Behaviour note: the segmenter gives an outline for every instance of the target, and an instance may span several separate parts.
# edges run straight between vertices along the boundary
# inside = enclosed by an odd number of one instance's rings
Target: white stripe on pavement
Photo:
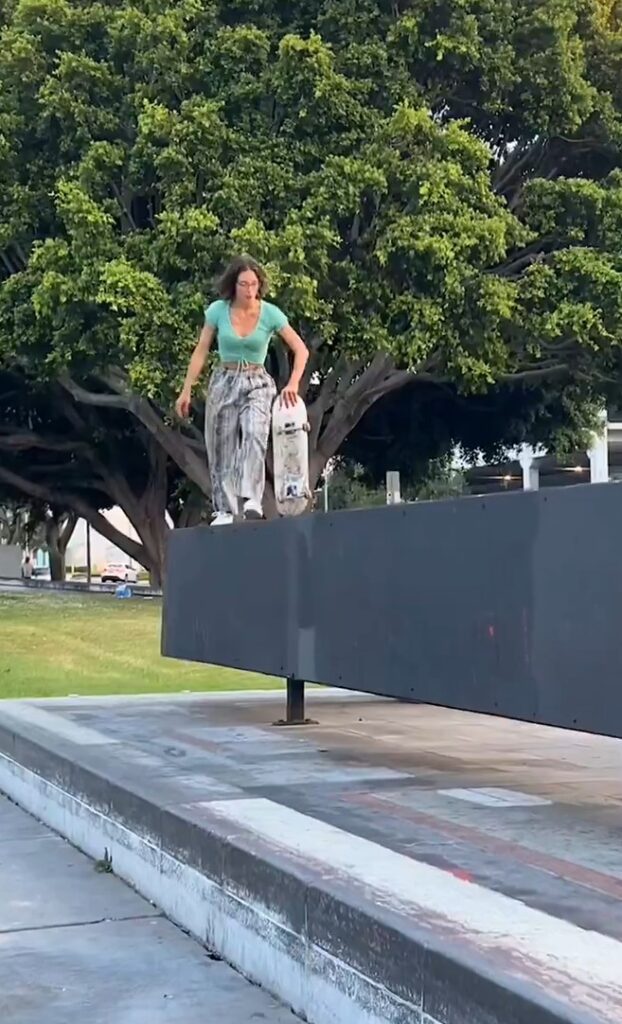
[[[90,727],[80,725],[64,717],[58,713],[52,713],[27,702],[12,701],[0,707],[0,724],[9,725],[13,722],[23,725],[32,726],[46,730],[56,736],[82,746],[117,744],[118,740]]]
[[[205,805],[209,812],[237,827],[241,827],[286,854],[317,864],[325,876],[336,876],[364,887],[366,897],[428,929],[439,929],[484,954],[502,954],[503,964],[510,972],[542,986],[551,995],[599,1014],[606,1021],[622,1021],[622,943],[540,911],[496,891],[462,880],[441,869],[425,864],[265,798],[212,802]]]

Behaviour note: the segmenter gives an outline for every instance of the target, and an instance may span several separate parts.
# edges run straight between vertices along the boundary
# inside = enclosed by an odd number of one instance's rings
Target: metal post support
[[[386,474],[386,500],[389,505],[401,503],[400,476],[399,471],[388,471]]]
[[[601,483],[609,481],[609,459],[608,436],[608,421],[606,412],[602,411],[600,418],[601,421],[600,428],[594,436],[592,440],[592,444],[590,448],[587,452],[590,464],[590,483]]]
[[[534,464],[536,456],[535,450],[531,446],[524,444],[521,448],[519,455],[519,462],[522,468],[523,484],[523,490],[539,490],[539,470],[538,466]]]
[[[305,717],[305,681],[293,677],[287,677],[287,699],[286,718],[276,721],[273,725],[280,726],[290,726],[313,725],[318,723],[310,719]]]
[[[86,520],[86,549],[87,571],[87,584],[90,588],[92,581],[92,566],[91,543],[90,523]]]

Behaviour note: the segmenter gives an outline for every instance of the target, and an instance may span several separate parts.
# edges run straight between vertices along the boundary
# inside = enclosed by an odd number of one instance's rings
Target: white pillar
[[[534,465],[535,457],[535,450],[529,445],[525,444],[521,446],[518,460],[522,468],[523,482],[523,490],[539,490],[539,471],[538,467]]]
[[[401,503],[400,478],[400,475],[398,471],[388,471],[386,475],[387,504],[396,504]]]
[[[601,483],[609,481],[608,435],[607,415],[604,411],[601,416],[601,427],[599,431],[593,435],[592,445],[587,453],[590,463],[590,483]]]

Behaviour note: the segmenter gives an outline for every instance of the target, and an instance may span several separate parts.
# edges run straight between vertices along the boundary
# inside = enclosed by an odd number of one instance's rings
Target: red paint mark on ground
[[[622,880],[591,868],[534,850],[513,841],[491,836],[474,827],[450,822],[427,813],[398,805],[389,798],[367,793],[351,793],[348,798],[353,802],[395,818],[408,820],[456,840],[464,841],[484,851],[517,861],[528,866],[612,897],[617,900],[622,900]]]
[[[462,869],[457,868],[449,870],[452,875],[460,880],[471,883],[474,882],[474,876],[470,873]]]

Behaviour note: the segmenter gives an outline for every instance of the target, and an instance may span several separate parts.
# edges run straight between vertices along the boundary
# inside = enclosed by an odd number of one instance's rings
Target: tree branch
[[[167,426],[162,417],[148,400],[129,389],[126,376],[119,369],[112,368],[104,374],[100,374],[100,379],[113,393],[92,392],[81,386],[66,372],[59,377],[60,382],[76,401],[89,405],[112,408],[120,408],[132,413],[149,431],[185,475],[207,496],[211,496],[211,483],[206,460],[197,454],[195,444],[188,443],[181,433]]]
[[[137,225],[132,213],[130,204],[128,205],[126,196],[122,192],[117,185],[113,181],[112,185],[112,189],[123,214],[128,222],[130,229],[136,231],[137,229]]]
[[[27,266],[28,258],[24,250],[18,241],[13,241],[13,247],[20,261],[21,265],[21,269],[23,269]]]
[[[78,521],[78,517],[74,510],[69,510],[66,514],[59,532],[59,546],[62,552],[65,552],[73,534]]]
[[[89,522],[94,529],[114,545],[148,569],[152,568],[149,557],[144,546],[134,541],[115,527],[103,515],[81,496],[36,483],[0,465],[0,479],[17,491],[35,500],[70,508]]]
[[[128,402],[123,396],[116,394],[112,394],[100,392],[93,392],[86,389],[73,380],[68,373],[62,372],[58,378],[59,382],[72,396],[78,402],[95,407],[108,408],[124,409],[128,411],[132,411]]]
[[[429,371],[438,363],[435,357],[422,363],[419,367],[411,370],[396,369],[393,358],[386,354],[378,353],[369,365],[335,404],[333,411],[327,424],[316,445],[315,472],[321,471],[328,460],[334,455],[350,432],[360,421],[369,408],[383,396],[412,384],[429,383],[442,384],[443,378],[439,375]]]
[[[48,438],[30,431],[0,426],[0,448],[13,451],[25,451],[33,449],[39,449],[57,452],[83,452],[89,447],[81,442],[66,440],[62,440],[58,438]]]
[[[5,251],[0,251],[0,258],[4,266],[9,277],[17,273],[17,269],[12,264],[8,255]]]
[[[131,391],[128,385],[127,377],[119,369],[112,367],[101,378],[111,389],[126,397],[131,406],[132,412],[156,439],[170,456],[208,497],[212,493],[205,458],[199,459],[194,453],[195,443],[190,444],[180,431],[167,426],[162,413],[151,402]],[[205,456],[205,447],[203,437],[197,429],[193,427],[201,441],[201,451]],[[179,456],[183,459],[183,466],[178,460]],[[197,479],[192,475],[194,471],[197,475]],[[180,446],[185,446],[186,450]]]
[[[508,260],[503,263],[487,269],[485,273],[505,277],[514,276],[535,262],[539,262],[555,255],[560,251],[556,246],[555,236],[549,235],[535,241],[512,255]]]
[[[145,447],[149,465],[146,483],[141,494],[126,475],[118,470],[114,444],[106,444],[106,451],[103,455],[95,445],[87,449],[86,458],[97,475],[105,492],[124,512],[140,538],[150,561],[152,579],[161,582],[164,559],[164,539],[168,531],[166,520],[167,479],[168,457],[163,448],[144,425],[139,420],[135,429]],[[69,394],[60,389],[58,403],[64,415],[80,435],[88,431],[88,426]]]
[[[203,432],[190,421],[184,421],[180,428],[180,434],[194,449],[205,453],[205,440]]]
[[[116,470],[114,457],[111,459],[113,466],[108,465],[95,448],[87,445],[85,449],[85,456],[107,493],[123,510],[134,527],[140,533],[137,527],[139,504],[139,500],[126,477]],[[58,401],[63,414],[76,431],[83,434],[88,432],[89,426],[68,395],[61,389]]]
[[[520,369],[513,373],[501,374],[498,379],[499,382],[514,382],[527,381],[534,382],[542,380],[565,376],[569,374],[570,370],[567,364],[553,363],[548,363]]]
[[[504,195],[509,190],[516,187],[523,171],[540,156],[545,140],[537,139],[533,143],[529,143],[524,147],[517,147],[509,157],[498,166],[493,177],[493,187],[496,194]]]
[[[351,381],[351,376],[348,368],[355,365],[342,355],[337,360],[336,364],[329,370],[321,384],[319,392],[315,400],[309,408],[310,435],[309,440],[312,449],[316,446],[324,417],[329,409],[333,407],[338,387],[341,380],[346,377]]]
[[[360,420],[364,413],[382,393],[382,382],[388,381],[394,370],[393,358],[384,353],[377,353],[369,365],[343,395],[336,401],[329,421],[317,442],[317,448],[326,461],[334,455],[347,435]]]

